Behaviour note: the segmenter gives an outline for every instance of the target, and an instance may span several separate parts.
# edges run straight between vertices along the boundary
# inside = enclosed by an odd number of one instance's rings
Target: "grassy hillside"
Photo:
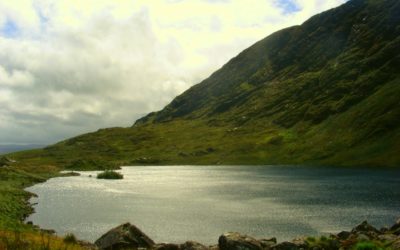
[[[341,6],[315,16],[301,25],[279,31],[258,42],[238,55],[204,81],[194,86],[176,98],[161,111],[152,113],[139,120],[130,128],[110,128],[72,138],[40,150],[16,153],[10,156],[21,162],[40,165],[45,164],[78,169],[111,168],[121,165],[146,164],[319,164],[347,166],[400,166],[400,160],[400,83],[400,75],[398,70],[400,63],[400,2],[396,0],[353,0]]]

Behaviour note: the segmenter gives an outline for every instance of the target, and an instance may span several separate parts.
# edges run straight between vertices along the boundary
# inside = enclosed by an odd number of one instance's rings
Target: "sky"
[[[176,96],[207,77],[230,59],[259,40],[280,29],[300,24],[313,15],[343,4],[347,0],[112,0],[0,0],[0,144],[51,144],[64,139],[101,128],[120,126],[124,127],[131,126],[135,120],[150,112],[160,110]]]

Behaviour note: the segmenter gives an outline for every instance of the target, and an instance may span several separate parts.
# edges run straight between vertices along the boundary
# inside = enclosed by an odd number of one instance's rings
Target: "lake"
[[[138,227],[156,242],[172,242],[181,243],[187,240],[193,240],[206,244],[216,244],[220,235],[225,232],[236,231],[259,238],[276,236],[279,241],[291,239],[303,235],[317,235],[348,230],[365,220],[378,227],[393,224],[400,215],[400,170],[383,170],[344,168],[290,166],[137,166],[121,168],[125,178],[121,180],[99,180],[95,178],[96,172],[80,172],[82,176],[55,178],[28,188],[30,192],[36,193],[39,197],[31,199],[36,212],[27,219],[44,228],[55,229],[58,234],[74,233],[78,238],[93,241],[110,229],[124,222],[130,222]]]

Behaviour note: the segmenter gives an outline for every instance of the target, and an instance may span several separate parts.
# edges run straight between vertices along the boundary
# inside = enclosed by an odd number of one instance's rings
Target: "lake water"
[[[220,233],[231,231],[236,231],[260,238],[276,236],[279,241],[291,239],[303,235],[316,235],[348,230],[365,219],[377,227],[393,224],[396,219],[400,217],[400,170],[368,170],[306,167],[295,166],[146,166],[144,167],[124,167],[121,171],[124,175],[124,180],[99,180],[95,178],[96,172],[82,172],[80,177],[55,178],[27,189],[40,196],[31,200],[35,205],[36,212],[27,219],[42,227],[54,229],[61,235],[71,232],[82,239],[93,241],[110,229],[124,222],[130,222],[138,227],[157,242],[173,242],[180,243],[190,239],[206,244],[216,244]]]

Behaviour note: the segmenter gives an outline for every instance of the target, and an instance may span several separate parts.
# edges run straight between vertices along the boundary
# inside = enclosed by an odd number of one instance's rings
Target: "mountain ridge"
[[[155,164],[307,164],[349,166],[400,166],[400,109],[397,103],[400,95],[400,79],[398,68],[400,61],[400,2],[393,0],[351,0],[343,5],[312,17],[302,24],[278,31],[247,48],[203,81],[193,86],[177,97],[163,109],[137,120],[131,128],[110,128],[72,138],[41,150],[12,154],[16,158],[30,162],[61,165],[70,168],[85,168],[116,165]]]

